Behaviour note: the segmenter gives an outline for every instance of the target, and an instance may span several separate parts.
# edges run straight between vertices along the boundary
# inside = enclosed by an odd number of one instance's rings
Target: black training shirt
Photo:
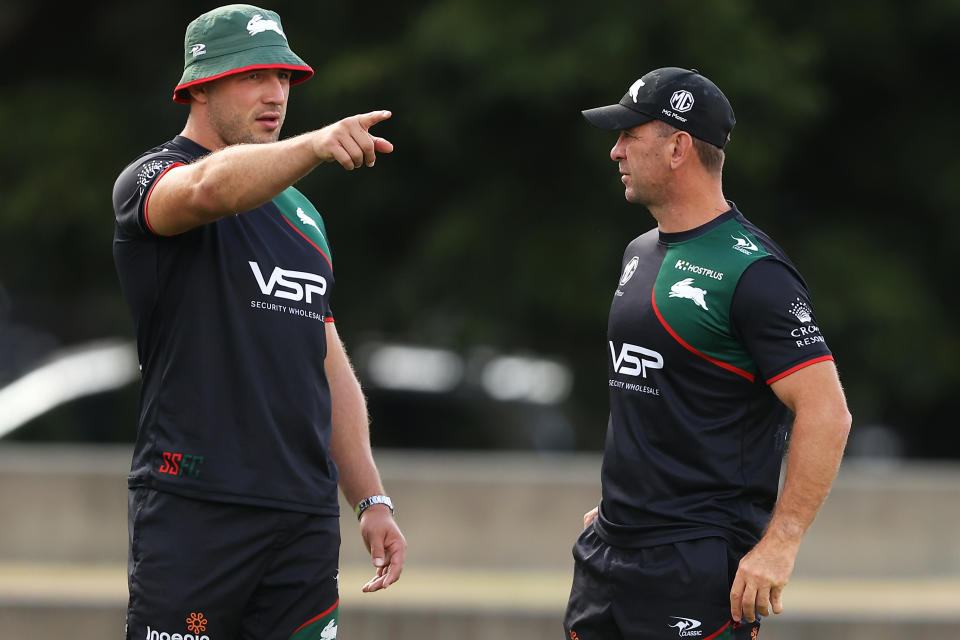
[[[292,187],[264,205],[167,238],[151,231],[146,204],[157,180],[173,166],[191,163],[210,152],[190,140],[180,136],[144,154],[124,169],[114,185],[113,198],[115,217],[114,258],[122,289],[134,320],[142,378],[137,437],[129,480],[130,487],[144,486],[192,497],[333,515],[338,514],[337,469],[329,454],[331,427],[331,399],[324,367],[327,346],[325,324],[333,321],[329,301],[334,280],[323,220],[309,201]]]
[[[698,229],[680,233],[649,232],[632,241],[624,253],[620,281],[610,309],[607,349],[609,368],[610,415],[602,471],[602,502],[596,530],[607,542],[620,546],[648,546],[717,535],[742,549],[753,545],[763,532],[776,499],[781,462],[791,417],[768,385],[803,367],[832,357],[816,323],[806,285],[784,252],[734,208]]]

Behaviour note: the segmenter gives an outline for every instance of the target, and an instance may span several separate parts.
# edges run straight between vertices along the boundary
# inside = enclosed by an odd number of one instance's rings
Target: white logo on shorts
[[[693,631],[701,626],[701,622],[695,619],[672,616],[670,617],[678,621],[677,622],[668,626],[672,628],[677,628],[680,637],[701,636],[702,634],[702,630]]]
[[[332,640],[336,639],[338,627],[336,619],[329,621],[325,628],[321,630],[320,635],[321,640]]]

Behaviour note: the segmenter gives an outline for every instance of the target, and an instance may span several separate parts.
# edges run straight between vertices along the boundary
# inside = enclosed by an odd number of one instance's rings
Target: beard
[[[209,124],[226,145],[271,143],[278,141],[284,118],[281,114],[280,126],[272,131],[256,132],[254,129],[255,123],[250,121],[247,116],[236,111],[223,109],[218,105],[211,103],[208,108],[208,116]]]

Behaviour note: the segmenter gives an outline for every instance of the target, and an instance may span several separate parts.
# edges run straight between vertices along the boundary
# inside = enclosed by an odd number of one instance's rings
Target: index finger
[[[386,568],[387,570],[387,574],[384,581],[384,587],[385,587],[399,580],[404,564],[405,549],[401,548],[391,553],[389,557],[389,563]]]
[[[387,110],[380,110],[378,111],[374,111],[363,114],[357,116],[359,124],[365,129],[368,129],[378,123],[391,117],[392,113]]]
[[[737,572],[730,594],[731,614],[732,619],[736,622],[740,622],[743,613],[742,608],[743,593],[746,585],[739,572]]]

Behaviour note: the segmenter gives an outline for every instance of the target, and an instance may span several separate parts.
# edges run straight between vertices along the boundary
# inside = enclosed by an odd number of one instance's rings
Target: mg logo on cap
[[[670,99],[670,104],[673,109],[678,112],[686,112],[690,110],[694,103],[694,97],[688,90],[679,90],[674,92]]]

